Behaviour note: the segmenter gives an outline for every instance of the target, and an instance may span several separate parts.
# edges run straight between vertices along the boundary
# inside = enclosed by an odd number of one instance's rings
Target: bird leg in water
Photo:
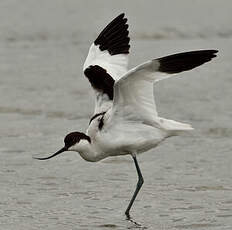
[[[128,219],[130,219],[130,217],[129,212],[137,195],[144,182],[144,180],[137,161],[136,155],[132,155],[136,168],[138,176],[138,180],[137,184],[136,189],[130,202],[127,208],[125,213]]]

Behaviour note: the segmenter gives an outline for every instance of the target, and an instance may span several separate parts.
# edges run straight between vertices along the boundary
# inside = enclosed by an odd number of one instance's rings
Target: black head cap
[[[92,142],[91,141],[90,137],[84,134],[85,133],[76,132],[72,132],[68,134],[64,139],[65,146],[67,149],[72,146],[79,142],[82,139],[84,139],[88,141],[88,142]]]

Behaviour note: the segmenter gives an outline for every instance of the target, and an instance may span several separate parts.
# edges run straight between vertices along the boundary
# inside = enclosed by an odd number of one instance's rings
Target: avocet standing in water
[[[85,160],[93,162],[99,161],[107,157],[130,154],[133,158],[138,175],[138,182],[134,193],[125,213],[129,218],[129,212],[134,201],[144,181],[136,157],[137,154],[144,152],[155,147],[167,138],[192,129],[191,125],[159,117],[157,113],[154,97],[153,87],[154,83],[172,76],[183,71],[190,70],[207,62],[216,56],[217,50],[200,50],[181,53],[147,61],[128,71],[128,56],[130,47],[129,43],[127,18],[124,18],[124,14],[121,14],[107,25],[91,46],[83,68],[85,76],[87,77],[95,92],[95,109],[93,117],[90,119],[89,126],[85,134],[80,132],[73,132],[68,134],[64,139],[65,146],[51,156],[37,159],[42,160],[46,160],[66,151],[77,151]]]

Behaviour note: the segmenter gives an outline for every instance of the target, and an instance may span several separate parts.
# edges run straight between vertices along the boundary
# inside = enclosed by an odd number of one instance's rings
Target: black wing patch
[[[97,65],[92,65],[85,69],[84,73],[86,77],[87,77],[91,84],[94,89],[103,93],[103,94],[107,94],[110,100],[113,100],[113,89],[115,80],[108,74],[106,70],[101,67]]]
[[[128,29],[127,18],[124,18],[125,14],[123,13],[122,13],[107,25],[99,35],[97,38],[94,42],[95,45],[99,45],[99,47],[101,51],[108,50],[108,51],[111,55],[122,54],[128,54],[129,52],[130,45],[129,44],[130,38],[128,37],[129,33]]]
[[[158,71],[167,73],[172,74],[184,71],[190,70],[205,63],[205,62],[209,62],[212,58],[216,57],[217,50],[200,50],[198,51],[193,51],[175,54],[173,55],[167,56],[160,58],[156,59],[158,60],[160,65]]]
[[[92,121],[96,118],[105,114],[107,112],[100,112],[102,113],[98,113],[93,116],[92,117],[90,120],[89,125],[90,125]]]
[[[104,115],[103,115],[100,120],[98,126],[99,130],[103,130],[102,129],[104,125]]]

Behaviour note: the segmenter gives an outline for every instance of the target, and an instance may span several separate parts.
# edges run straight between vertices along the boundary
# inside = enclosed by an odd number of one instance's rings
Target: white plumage
[[[112,156],[131,154],[133,158],[139,178],[136,189],[125,213],[129,218],[129,212],[139,190],[143,183],[143,178],[135,154],[144,152],[155,147],[166,138],[192,129],[191,125],[159,117],[157,112],[155,103],[153,85],[160,80],[168,78],[180,72],[190,70],[207,62],[216,56],[217,50],[202,50],[186,52],[172,55],[148,61],[128,71],[128,56],[130,47],[129,43],[127,18],[124,18],[124,14],[121,14],[110,23],[105,28],[91,46],[83,68],[84,73],[90,82],[95,92],[95,105],[94,114],[90,121],[86,134],[78,132],[69,133],[64,139],[65,145],[63,148],[51,156],[37,159],[44,160],[49,159],[65,151],[77,151],[85,160],[93,162]]]
[[[110,55],[108,51],[106,50],[102,51],[99,49],[99,45],[95,45],[94,42],[90,47],[89,52],[83,67],[83,71],[84,71],[90,66],[99,66],[104,69],[108,71],[106,72],[115,80],[119,80],[121,76],[122,76],[127,73],[128,69],[128,55],[126,54]],[[94,114],[100,113],[103,111],[107,111],[112,105],[112,100],[108,100],[108,98],[103,95],[99,95],[99,91],[95,91],[95,107]]]

